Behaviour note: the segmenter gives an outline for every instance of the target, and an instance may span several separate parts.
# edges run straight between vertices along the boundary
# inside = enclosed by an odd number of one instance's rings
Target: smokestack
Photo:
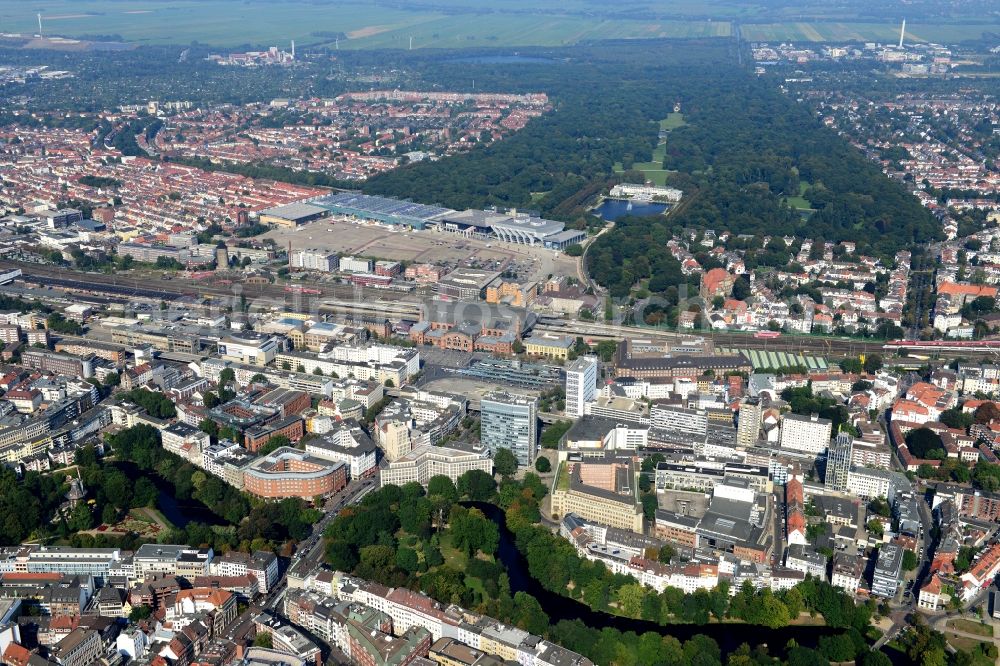
[[[898,48],[902,49],[904,45],[904,39],[906,23],[905,17],[902,22],[902,23]]]

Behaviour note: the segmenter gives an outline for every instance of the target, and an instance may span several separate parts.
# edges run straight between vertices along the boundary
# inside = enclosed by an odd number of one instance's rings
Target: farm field
[[[895,43],[899,38],[899,23],[829,22],[779,22],[743,24],[741,28],[743,38],[750,41],[791,41],[820,42],[875,41]],[[907,22],[906,41],[949,43],[981,38],[983,32],[998,32],[1000,25],[977,23],[948,23],[926,24]]]
[[[414,48],[509,46],[558,46],[587,40],[629,38],[672,38],[730,36],[732,27],[728,21],[670,19],[654,20],[602,19],[598,16],[581,16],[570,13],[534,14],[530,5],[519,1],[497,13],[462,12],[445,14],[440,5],[425,8],[416,2],[413,11],[380,6],[359,0],[324,4],[307,0],[288,0],[272,3],[245,1],[200,2],[195,0],[43,0],[30,4],[0,3],[0,25],[5,32],[37,33],[37,12],[42,13],[44,34],[76,37],[119,34],[124,40],[144,44],[189,44],[194,41],[219,47],[283,45],[294,39],[299,46],[334,43],[333,37],[340,33],[348,37],[339,41],[339,48],[408,48],[411,36]]]

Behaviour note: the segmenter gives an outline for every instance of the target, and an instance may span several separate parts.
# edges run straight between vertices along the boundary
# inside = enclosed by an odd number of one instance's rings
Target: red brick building
[[[269,499],[281,499],[295,496],[309,501],[316,496],[327,496],[335,493],[347,486],[348,470],[347,464],[320,459],[307,454],[303,451],[283,446],[272,453],[253,462],[244,473],[244,490],[258,496]]]

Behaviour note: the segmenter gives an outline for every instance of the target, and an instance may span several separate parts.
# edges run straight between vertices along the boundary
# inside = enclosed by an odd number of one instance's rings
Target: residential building
[[[784,415],[781,421],[780,446],[784,448],[818,454],[826,451],[829,446],[831,436],[832,424],[830,420],[821,418],[817,415],[806,416],[790,413]]]
[[[848,433],[839,433],[828,450],[825,477],[825,484],[830,488],[839,492],[847,492],[849,484],[849,476],[853,459],[853,438]]]
[[[753,396],[748,396],[741,401],[738,416],[736,445],[740,447],[748,447],[755,446],[760,436],[763,411],[759,397]]]

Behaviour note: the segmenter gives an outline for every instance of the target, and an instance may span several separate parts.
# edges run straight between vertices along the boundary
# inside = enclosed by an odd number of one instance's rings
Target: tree
[[[494,455],[494,468],[495,472],[506,478],[512,476],[516,473],[518,466],[518,461],[510,449],[500,447]]]
[[[882,522],[876,519],[873,519],[868,521],[866,525],[867,530],[872,534],[877,537],[881,538],[884,533],[884,528]]]
[[[458,478],[457,489],[460,495],[469,497],[470,500],[477,501],[486,501],[492,496],[496,488],[496,483],[492,476],[481,470],[476,469],[466,472]]]
[[[219,427],[217,423],[211,419],[205,418],[199,424],[199,429],[214,438],[218,438],[219,431]]]
[[[637,583],[623,585],[618,589],[617,596],[617,601],[619,609],[628,617],[638,618],[641,614],[643,597],[645,593],[643,587]]]
[[[435,475],[429,479],[427,487],[427,495],[430,497],[437,496],[442,498],[449,503],[453,503],[457,501],[459,497],[459,493],[449,476],[441,475]]]
[[[915,553],[908,549],[903,552],[902,566],[905,571],[912,571],[916,569],[918,565],[918,559]]]
[[[410,574],[418,570],[420,565],[417,553],[414,549],[406,547],[400,547],[396,554],[396,566]]]
[[[916,457],[921,458],[927,458],[935,452],[939,451],[946,454],[942,440],[938,434],[926,427],[922,427],[908,431],[905,436],[905,440],[910,453]]]
[[[263,632],[257,634],[254,639],[253,646],[268,649],[273,649],[273,638],[271,632]]]
[[[139,605],[134,607],[133,607],[128,616],[131,622],[137,622],[149,618],[152,614],[152,608],[148,605]]]
[[[871,354],[866,356],[864,363],[864,369],[867,373],[872,374],[876,373],[883,368],[883,360],[881,356],[877,354]]]
[[[544,456],[539,456],[535,462],[535,469],[540,473],[547,473],[551,471],[551,464],[548,458]]]
[[[495,552],[499,542],[499,531],[497,525],[485,517],[482,512],[474,508],[469,509],[456,505],[454,505],[449,520],[449,533],[456,548],[463,550],[469,557],[479,551],[491,556]]]
[[[71,530],[76,531],[84,531],[93,528],[93,514],[89,505],[84,502],[80,502],[75,506],[70,515],[68,523]]]
[[[856,358],[848,358],[840,361],[839,366],[843,372],[853,374],[859,374],[863,371],[863,366],[860,360]]]
[[[978,406],[973,413],[974,422],[978,424],[988,424],[994,420],[1000,419],[1000,409],[997,404],[991,401],[987,401]]]
[[[291,442],[287,436],[283,435],[276,435],[269,438],[265,444],[258,450],[258,454],[262,456],[268,455],[279,448],[283,447],[290,446]]]

